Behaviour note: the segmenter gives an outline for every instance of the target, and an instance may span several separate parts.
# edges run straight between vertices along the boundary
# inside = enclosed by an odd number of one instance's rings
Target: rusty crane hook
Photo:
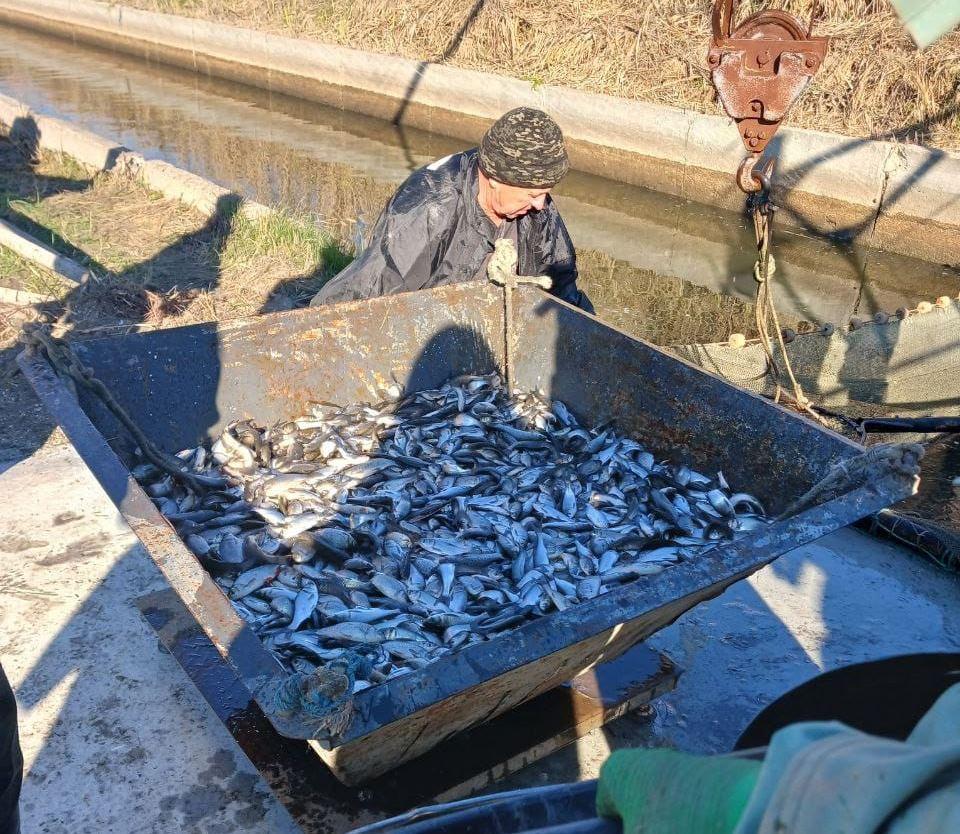
[[[711,77],[725,111],[736,123],[748,154],[738,170],[737,183],[747,194],[769,187],[770,164],[756,171],[755,166],[788,110],[807,86],[825,58],[828,46],[828,38],[811,36],[812,25],[806,26],[790,13],[777,10],[767,10],[751,15],[734,28],[738,0],[716,0],[713,7],[712,22],[713,35],[708,56]]]

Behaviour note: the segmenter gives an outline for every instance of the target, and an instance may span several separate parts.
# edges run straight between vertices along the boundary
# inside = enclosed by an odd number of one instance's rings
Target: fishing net
[[[786,348],[794,373],[807,395],[820,405],[841,410],[869,411],[906,416],[960,414],[960,303],[953,302],[944,308],[936,307],[922,315],[912,315],[902,320],[894,317],[884,323],[870,322],[850,331],[837,330],[828,336],[818,332],[799,335]],[[723,343],[679,345],[673,348],[681,357],[738,385],[771,396],[774,388],[762,346],[755,341],[738,348]],[[774,344],[774,359],[782,369],[780,349]]]
[[[917,516],[890,511],[882,511],[871,518],[868,523],[868,528],[871,532],[888,537],[911,547],[945,570],[960,573],[960,534],[946,526],[935,521]]]
[[[857,328],[825,335],[819,332],[799,335],[786,346],[792,368],[805,393],[817,404],[852,418],[895,415],[903,417],[960,415],[960,301],[940,306],[926,305],[905,318],[869,322]],[[870,520],[867,529],[908,546],[946,570],[960,571],[960,503],[951,492],[950,482],[960,471],[960,446],[946,436],[918,435],[928,446],[918,495],[904,504],[905,513],[881,513]],[[688,344],[673,348],[681,357],[744,388],[772,397],[775,387],[762,346],[752,341],[739,349],[728,344]],[[773,345],[774,360],[780,362],[780,347]]]

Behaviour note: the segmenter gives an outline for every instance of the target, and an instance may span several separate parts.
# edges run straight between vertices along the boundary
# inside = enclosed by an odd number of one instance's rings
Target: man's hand
[[[500,239],[495,242],[495,250],[489,261],[487,269],[489,281],[504,287],[509,283],[514,285],[521,284],[532,284],[540,287],[545,290],[550,290],[552,286],[552,279],[547,276],[520,276],[516,275],[518,260],[518,256],[516,248],[512,240],[506,239]]]

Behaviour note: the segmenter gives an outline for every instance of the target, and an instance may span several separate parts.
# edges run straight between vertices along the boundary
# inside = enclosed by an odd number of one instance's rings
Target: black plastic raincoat
[[[18,802],[22,785],[23,761],[18,736],[16,703],[12,689],[0,665],[0,834],[16,834],[20,831],[19,825]]]
[[[474,149],[447,157],[414,172],[391,198],[373,230],[372,239],[361,255],[322,288],[311,303],[315,305],[362,299],[485,278],[486,261],[493,252],[495,239],[504,235],[485,214],[477,202],[478,180],[478,151]],[[518,270],[520,275],[545,275],[553,278],[553,294],[592,313],[592,305],[576,284],[577,274],[575,249],[554,202],[548,197],[545,207],[517,218],[516,238],[519,259]]]

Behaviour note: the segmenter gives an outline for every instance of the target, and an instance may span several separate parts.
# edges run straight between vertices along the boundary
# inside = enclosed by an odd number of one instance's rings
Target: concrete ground
[[[909,551],[848,528],[791,552],[711,602],[692,609],[672,627],[659,633],[651,642],[672,657],[686,671],[676,692],[659,703],[653,729],[659,743],[694,752],[728,751],[756,714],[779,696],[822,672],[857,663],[911,653],[960,651],[960,581]]]
[[[39,832],[292,832],[300,830],[187,676],[163,648],[133,603],[136,598],[165,586],[164,580],[70,446],[48,443],[29,458],[0,465],[0,656],[18,697],[26,770],[23,800],[24,834]],[[752,718],[775,698],[819,672],[855,662],[904,653],[960,650],[960,582],[909,553],[844,529],[814,545],[796,550],[716,599],[696,608],[649,641],[686,669],[675,692],[659,700],[652,709],[619,720],[497,785],[495,789],[592,778],[610,749],[625,746],[671,745],[684,750],[711,752],[728,750]],[[347,831],[343,816],[336,826],[310,827],[310,831]]]
[[[715,599],[697,606],[647,641],[650,646],[667,654],[683,671],[676,689],[653,703],[650,711],[625,716],[497,785],[502,791],[527,785],[596,778],[609,751],[624,747],[670,747],[695,753],[729,752],[752,720],[777,698],[819,674],[847,665],[906,654],[960,651],[960,585],[954,577],[908,551],[852,529],[844,529],[784,555]]]
[[[158,833],[295,832],[299,830],[179,666],[159,645],[156,634],[131,603],[136,597],[165,586],[163,577],[69,445],[47,446],[28,459],[6,464],[0,481],[0,657],[17,696],[26,775],[22,798],[23,834],[77,832]]]
[[[668,654],[683,671],[676,690],[654,702],[650,713],[627,715],[501,784],[502,790],[534,783],[594,778],[610,750],[624,747],[665,746],[691,752],[710,754],[729,751],[753,719],[777,698],[821,673],[852,664],[906,654],[960,651],[960,581],[906,550],[852,529],[844,529],[784,555],[751,577],[734,585],[719,597],[694,608],[648,641],[649,645]]]

